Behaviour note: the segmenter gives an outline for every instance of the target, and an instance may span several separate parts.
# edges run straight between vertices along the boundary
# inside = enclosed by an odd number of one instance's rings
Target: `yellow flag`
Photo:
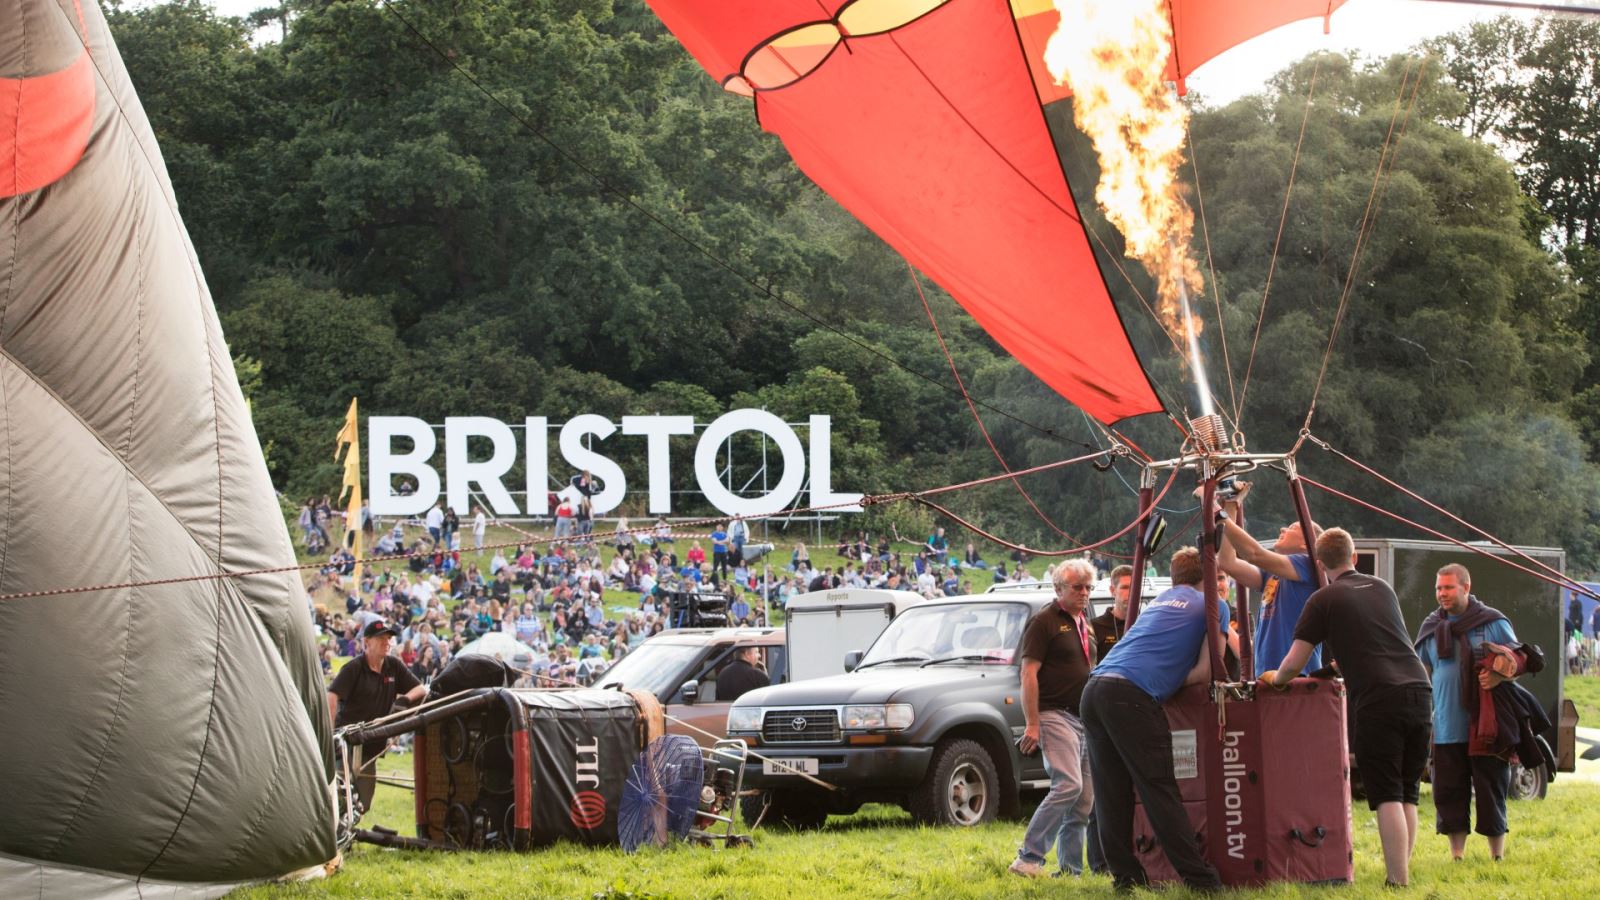
[[[348,500],[346,506],[346,528],[344,543],[359,561],[362,557],[362,516],[363,496],[361,484],[360,444],[357,397],[352,399],[345,422],[337,436],[334,456],[336,463],[344,453],[344,472],[340,495],[342,499],[348,491]],[[353,572],[357,591],[363,574],[363,564],[358,561]]]

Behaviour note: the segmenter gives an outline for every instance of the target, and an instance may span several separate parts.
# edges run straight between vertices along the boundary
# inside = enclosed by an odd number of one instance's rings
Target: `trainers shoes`
[[[1018,857],[1008,866],[1008,871],[1019,876],[1030,878],[1041,877],[1044,873],[1044,867],[1042,863],[1030,862]]]

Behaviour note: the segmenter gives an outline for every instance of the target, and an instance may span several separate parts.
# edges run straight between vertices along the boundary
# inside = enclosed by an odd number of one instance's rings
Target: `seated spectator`
[[[798,541],[795,545],[791,555],[791,559],[788,569],[794,572],[798,572],[804,567],[809,567],[809,554],[805,544]]]
[[[656,547],[660,547],[664,545],[669,546],[674,544],[670,526],[664,516],[657,519],[655,527],[655,531],[653,543]]]
[[[728,614],[733,624],[745,625],[749,624],[751,607],[741,594],[736,594],[728,608]]]
[[[541,628],[540,623],[532,604],[524,602],[521,608],[514,625],[516,639],[525,643],[530,642]]]
[[[968,542],[965,549],[963,563],[965,567],[983,569],[987,569],[987,563],[984,561],[972,542]]]

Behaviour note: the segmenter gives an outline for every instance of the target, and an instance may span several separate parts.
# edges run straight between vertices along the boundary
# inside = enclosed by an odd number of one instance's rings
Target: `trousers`
[[[1131,682],[1120,678],[1091,676],[1080,703],[1088,744],[1096,799],[1096,815],[1102,852],[1116,885],[1123,889],[1148,883],[1148,877],[1133,850],[1133,818],[1135,794],[1143,805],[1150,824],[1175,871],[1191,889],[1214,890],[1222,884],[1216,871],[1201,855],[1176,782],[1169,724],[1160,703]]]
[[[1018,856],[1028,862],[1042,863],[1052,843],[1056,844],[1058,866],[1064,871],[1080,874],[1083,866],[1085,843],[1085,827],[1094,804],[1094,792],[1090,777],[1090,766],[1081,719],[1064,710],[1042,710],[1040,714],[1041,747],[1046,768],[1051,777],[1051,787],[1030,820]]]

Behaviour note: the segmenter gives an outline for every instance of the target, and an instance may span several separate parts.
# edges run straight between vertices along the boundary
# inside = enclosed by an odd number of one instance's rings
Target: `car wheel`
[[[1508,795],[1510,799],[1518,800],[1543,799],[1547,791],[1546,773],[1543,765],[1530,769],[1514,763],[1511,768],[1511,785]]]
[[[740,802],[741,815],[746,828],[752,828],[759,820],[763,827],[785,828],[795,830],[812,830],[822,827],[830,812],[820,799],[801,791],[785,790],[771,790],[742,798]]]
[[[936,746],[926,779],[911,794],[909,809],[915,819],[926,824],[968,827],[995,820],[1000,804],[998,771],[988,752],[976,742],[965,739],[947,739]]]

